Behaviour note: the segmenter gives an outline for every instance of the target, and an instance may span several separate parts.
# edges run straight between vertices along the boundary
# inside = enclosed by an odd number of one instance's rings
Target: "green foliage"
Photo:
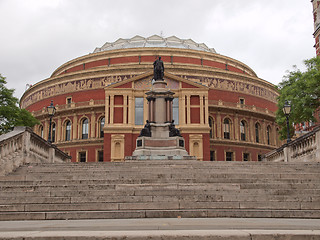
[[[33,117],[31,113],[24,109],[20,109],[18,106],[18,99],[13,96],[14,89],[10,89],[6,88],[5,84],[7,83],[4,77],[0,73],[0,135],[8,132],[12,130],[14,126],[26,126],[33,127],[34,125],[39,123],[38,120]]]
[[[291,107],[290,122],[290,130],[291,136],[295,133],[291,123],[299,123],[309,121],[316,121],[314,117],[314,112],[320,105],[320,57],[316,57],[305,61],[304,62],[307,69],[303,72],[298,69],[294,65],[294,70],[288,72],[288,74],[284,76],[283,81],[279,85],[280,95],[278,99],[278,109],[276,115],[276,120],[281,128],[280,134],[282,139],[286,139],[286,118],[282,110],[285,100],[291,101],[292,109]]]

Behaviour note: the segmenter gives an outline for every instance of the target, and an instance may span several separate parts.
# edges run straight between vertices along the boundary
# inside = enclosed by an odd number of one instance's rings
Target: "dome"
[[[116,41],[111,43],[107,41],[102,47],[94,49],[94,53],[105,51],[120,49],[137,48],[152,47],[156,47],[189,49],[214,53],[217,53],[213,48],[209,48],[203,43],[197,43],[191,39],[181,39],[173,36],[166,38],[156,35],[146,38],[137,35],[135,37],[128,39],[124,39],[120,38]]]

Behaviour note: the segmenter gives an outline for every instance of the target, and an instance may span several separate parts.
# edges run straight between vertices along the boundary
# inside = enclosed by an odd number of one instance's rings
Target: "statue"
[[[180,131],[176,128],[175,127],[174,120],[172,120],[171,124],[169,126],[169,137],[172,137],[177,136],[182,137]]]
[[[147,137],[151,137],[151,126],[148,120],[146,120],[146,125],[145,123],[144,127],[141,131],[139,137],[145,136]]]
[[[154,64],[154,80],[163,80],[164,74],[164,67],[163,60],[162,62],[160,55],[158,59],[154,61],[153,66]]]

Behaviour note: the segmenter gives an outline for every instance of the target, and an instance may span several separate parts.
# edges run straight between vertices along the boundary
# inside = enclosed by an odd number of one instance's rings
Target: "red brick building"
[[[121,161],[126,156],[130,156],[135,149],[136,139],[148,116],[148,103],[145,93],[150,90],[153,73],[153,63],[157,56],[161,56],[165,66],[165,80],[168,84],[168,88],[175,93],[173,103],[173,117],[185,140],[186,150],[200,160],[239,161],[258,161],[262,155],[279,146],[278,129],[275,123],[276,100],[278,95],[274,85],[258,77],[252,69],[240,61],[218,54],[204,44],[199,44],[190,39],[184,40],[173,36],[166,38],[155,35],[148,38],[137,36],[130,39],[120,39],[112,43],[107,43],[90,54],[71,60],[57,68],[49,78],[41,81],[29,88],[21,98],[20,105],[30,111],[41,121],[41,125],[35,127],[35,132],[47,139],[49,130],[49,119],[46,109],[52,99],[57,110],[53,120],[52,134],[54,143],[60,148],[72,156],[72,161]]]

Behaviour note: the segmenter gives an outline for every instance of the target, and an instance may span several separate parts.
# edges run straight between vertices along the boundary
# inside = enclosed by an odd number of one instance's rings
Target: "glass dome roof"
[[[116,41],[111,43],[107,41],[102,47],[94,49],[94,53],[105,51],[120,49],[136,48],[153,47],[162,47],[187,49],[191,49],[201,51],[216,53],[215,48],[209,48],[203,43],[199,44],[190,39],[181,39],[173,36],[166,38],[156,35],[146,38],[137,35],[135,37],[128,39],[124,39],[120,38]]]

